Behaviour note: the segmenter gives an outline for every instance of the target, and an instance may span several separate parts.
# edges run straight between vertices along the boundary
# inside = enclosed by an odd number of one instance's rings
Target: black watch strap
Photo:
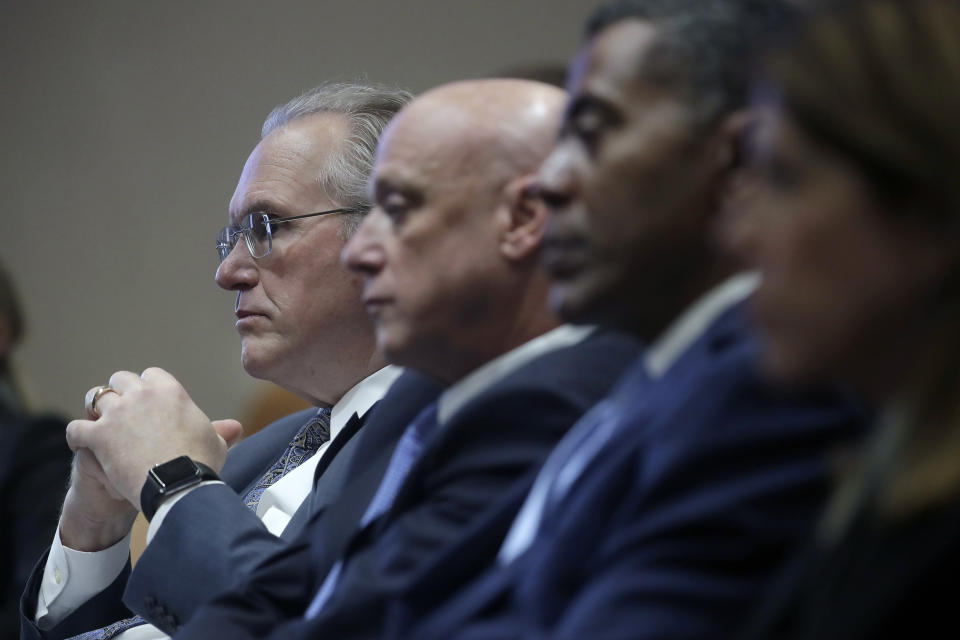
[[[141,492],[140,499],[142,511],[146,519],[150,521],[163,500],[170,495],[207,480],[219,480],[218,474],[205,464],[197,462],[186,456],[182,456],[157,465],[148,471],[147,478]]]

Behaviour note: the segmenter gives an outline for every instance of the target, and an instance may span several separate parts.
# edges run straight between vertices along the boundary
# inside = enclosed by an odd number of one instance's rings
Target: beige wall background
[[[263,118],[273,106],[326,79],[368,78],[420,91],[448,80],[480,76],[518,65],[567,60],[576,47],[583,20],[596,3],[579,0],[350,0],[257,2],[249,0],[43,2],[0,0],[0,199],[3,225],[0,258],[17,281],[28,317],[28,335],[16,359],[36,406],[76,415],[85,391],[117,370],[162,366],[176,375],[211,418],[238,415],[257,383],[246,376],[239,363],[239,342],[233,328],[233,296],[214,286],[214,235],[226,219],[226,207],[247,154],[256,143]]]

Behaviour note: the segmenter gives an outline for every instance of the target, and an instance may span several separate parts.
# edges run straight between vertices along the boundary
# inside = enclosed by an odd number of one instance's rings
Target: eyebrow
[[[260,198],[252,202],[248,205],[242,208],[236,218],[231,213],[230,217],[232,225],[234,220],[242,218],[253,213],[258,213],[262,212],[282,217],[283,213],[275,202]]]
[[[396,180],[377,176],[373,182],[373,186],[371,195],[374,202],[378,202],[380,198],[382,198],[389,193],[398,193],[409,200],[414,204],[422,200],[422,193],[419,188],[409,183],[405,183],[401,180]]]
[[[279,213],[277,203],[262,199],[257,199],[243,209],[244,214],[264,212],[265,213]]]

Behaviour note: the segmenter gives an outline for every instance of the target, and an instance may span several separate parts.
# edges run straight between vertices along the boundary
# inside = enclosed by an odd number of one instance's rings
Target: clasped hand
[[[71,421],[67,427],[66,434],[68,444],[78,455],[74,466],[87,474],[85,489],[90,492],[95,479],[101,480],[100,495],[94,503],[121,498],[140,510],[139,496],[150,468],[179,456],[186,455],[219,471],[223,465],[228,447],[240,438],[243,427],[235,420],[211,421],[193,402],[181,384],[170,373],[158,368],[148,368],[140,375],[127,371],[119,371],[110,376],[109,385],[113,390],[97,397],[96,412],[91,411],[91,400],[100,387],[96,387],[87,392],[88,419]],[[71,491],[77,490],[78,474],[75,470]],[[92,459],[85,459],[84,451],[92,453]]]

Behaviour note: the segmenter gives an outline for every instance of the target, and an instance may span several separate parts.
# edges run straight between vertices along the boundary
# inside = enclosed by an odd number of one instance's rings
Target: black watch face
[[[153,472],[155,476],[165,487],[170,485],[179,483],[198,476],[199,470],[194,462],[188,456],[181,456],[154,468]]]

